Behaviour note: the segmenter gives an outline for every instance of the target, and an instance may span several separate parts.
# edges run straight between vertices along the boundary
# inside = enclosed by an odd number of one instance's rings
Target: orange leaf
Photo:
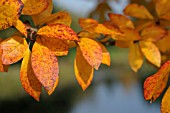
[[[33,21],[35,25],[35,26],[44,24],[46,21],[48,16],[49,17],[51,15],[53,8],[53,4],[52,0],[49,0],[47,1],[48,3],[49,4],[47,9],[41,13],[39,14],[31,15]]]
[[[80,26],[84,29],[84,28],[89,27],[95,24],[98,24],[98,21],[95,20],[90,18],[80,18],[79,21]]]
[[[164,37],[167,33],[166,30],[160,27],[156,26],[150,26],[146,27],[143,31],[142,29],[141,35],[142,39],[146,41],[157,41]]]
[[[54,91],[58,85],[59,80],[59,76],[58,76],[55,82],[54,87],[50,90],[47,91],[49,96],[50,95],[54,92]]]
[[[58,65],[58,61],[54,53],[46,47],[45,47],[41,41],[42,40],[38,37],[37,37],[32,49],[31,62],[32,60],[32,67],[36,76],[41,83],[45,88],[48,91],[53,89],[55,85],[56,80],[58,77],[59,69]]]
[[[100,46],[102,50],[102,63],[107,65],[110,66],[111,58],[110,59],[110,54],[106,48],[105,46],[98,42],[98,43]]]
[[[170,100],[169,102],[170,98],[170,87],[169,87],[165,94],[164,94],[161,105],[161,113],[169,113],[170,111]]]
[[[94,38],[100,38],[100,34],[98,33],[91,33],[86,31],[82,31],[78,33],[78,36],[81,37]]]
[[[131,44],[132,46],[133,42],[134,41],[119,41],[119,40],[115,42],[115,46],[117,46],[123,48],[129,48]]]
[[[140,47],[142,51],[142,52],[148,61],[155,65],[155,66],[160,67],[161,59],[160,51],[159,50],[154,43],[145,41],[141,41],[139,42],[140,46]]]
[[[143,19],[153,19],[153,17],[150,13],[143,5],[133,4],[129,4],[129,6],[128,4],[124,10],[124,13],[129,16],[130,16]]]
[[[112,23],[114,23],[116,25],[120,28],[130,28],[134,29],[134,24],[133,23],[130,19],[123,15],[117,14],[109,13],[109,15],[108,15]]]
[[[8,65],[4,65],[2,61],[2,54],[3,52],[1,48],[0,49],[0,72],[7,72],[8,70]],[[2,40],[0,37],[0,42],[1,44]]]
[[[84,57],[89,64],[97,70],[99,67],[102,61],[102,50],[99,44],[95,41],[91,39],[87,38],[81,38],[79,43],[78,41],[78,45],[80,46],[80,49]]]
[[[130,49],[128,58],[129,64],[133,71],[137,72],[138,70],[139,69],[140,69],[143,63],[143,56],[140,49],[138,44],[136,43],[135,43],[131,45],[129,49]]]
[[[169,15],[170,7],[170,1],[168,0],[158,0],[156,4],[156,11],[159,17],[165,19],[170,20],[170,13]]]
[[[151,100],[151,102],[156,100],[160,95],[163,91],[167,84],[168,79],[169,75],[169,71],[170,71],[169,69],[170,65],[170,61],[168,61],[162,65],[158,72],[151,76],[150,76],[145,80],[144,85],[144,96],[145,100]]]
[[[78,37],[76,33],[69,27],[63,24],[55,24],[51,25],[45,26],[39,29],[37,33],[39,35],[47,37],[51,37],[60,39],[73,40],[77,40],[78,42]]]
[[[56,56],[61,56],[69,54],[68,53],[69,48],[68,44],[65,40],[61,40],[56,38],[46,37],[41,37],[39,36],[37,37],[41,39],[41,43],[53,52]]]
[[[23,22],[19,20],[18,19],[15,25],[14,25],[18,30],[19,31],[26,37],[27,37],[27,29],[25,25],[26,24],[21,23]]]
[[[46,24],[51,25],[49,24],[54,24],[58,23],[68,25],[66,26],[70,26],[72,21],[72,19],[69,13],[65,11],[62,11],[58,12],[49,16],[46,21]]]
[[[16,23],[19,18],[21,12],[23,7],[23,2],[22,4],[21,0],[0,0],[0,30],[3,30],[8,28]]]
[[[31,53],[29,49],[27,49],[27,52],[22,61],[22,63],[20,73],[20,78],[22,85],[26,92],[36,99],[38,102],[39,100],[39,99],[41,92],[42,86],[41,84],[36,77],[33,71],[31,64],[31,56],[30,58]]]
[[[8,64],[12,64],[17,62],[23,58],[28,47],[28,45],[25,39],[26,38],[22,38],[17,36],[13,36],[13,37],[8,38],[3,41],[0,46],[1,46],[2,51],[3,49],[2,60],[3,64],[8,65]]]
[[[22,14],[27,15],[32,15],[41,13],[47,9],[49,4],[48,5],[48,0],[20,0],[24,3],[24,7],[22,11]]]
[[[86,88],[90,85],[93,78],[93,76],[94,70],[84,58],[81,52],[79,46],[77,49],[75,62],[74,63],[74,67],[75,73],[77,80],[81,87],[82,87],[83,91],[87,89]]]

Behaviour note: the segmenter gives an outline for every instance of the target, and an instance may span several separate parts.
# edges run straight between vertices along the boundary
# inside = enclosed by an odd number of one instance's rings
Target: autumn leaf
[[[27,30],[26,25],[23,24],[21,20],[17,20],[16,24],[13,26],[17,27],[15,28],[19,30],[17,31],[20,31],[26,38],[27,36]]]
[[[48,4],[49,4],[46,10],[41,13],[37,14],[31,15],[33,21],[35,25],[35,26],[44,24],[49,16],[51,15],[53,8],[53,4],[52,0],[47,0]]]
[[[133,41],[123,41],[119,40],[115,42],[115,46],[117,46],[123,48],[129,48],[133,43]]]
[[[124,10],[124,14],[126,14],[126,15],[138,18],[145,19],[153,19],[153,17],[150,13],[143,5],[133,4],[129,4],[129,6],[128,4]]]
[[[81,53],[79,46],[77,49],[75,62],[74,63],[74,67],[75,73],[77,80],[81,87],[82,87],[83,91],[86,90],[87,87],[91,84],[93,77],[94,69],[89,64],[86,60],[82,54],[82,51]]]
[[[8,65],[8,64],[12,64],[17,62],[23,58],[28,47],[28,45],[25,39],[26,38],[22,38],[17,36],[13,36],[13,37],[8,38],[3,41],[2,42],[0,46],[3,52],[2,55],[2,60],[3,64]]]
[[[49,96],[50,95],[54,92],[54,91],[58,85],[59,80],[59,76],[58,76],[52,89],[47,91]]]
[[[22,11],[22,14],[27,15],[32,15],[41,13],[46,10],[49,4],[48,5],[48,0],[20,0],[24,3],[24,7]]]
[[[45,46],[53,52],[56,56],[60,56],[67,55],[69,50],[69,47],[67,41],[58,39],[58,38],[44,37],[37,36],[39,37],[37,38],[40,38],[43,45]]]
[[[164,63],[158,71],[158,72],[151,76],[150,76],[145,80],[144,85],[144,96],[145,100],[151,100],[151,102],[156,100],[160,95],[163,91],[167,84],[168,79],[169,75],[169,71],[170,71],[169,69],[170,65],[170,61],[166,61],[168,62]]]
[[[69,13],[65,11],[62,11],[58,12],[49,16],[46,20],[46,22],[45,22],[47,25],[54,24],[58,23],[68,25],[66,26],[70,26],[72,21],[72,19]]]
[[[20,73],[20,78],[22,85],[26,92],[38,101],[39,101],[39,99],[41,92],[42,86],[41,84],[36,77],[32,68],[31,63],[31,53],[29,49],[27,49],[26,52],[26,54],[23,59],[22,62]]]
[[[81,29],[86,29],[86,28],[91,26],[94,25],[98,24],[98,21],[95,20],[90,18],[80,18],[79,21],[79,25],[83,28]]]
[[[164,94],[161,105],[161,113],[169,113],[170,111],[170,100],[169,102],[170,98],[170,87],[169,87],[165,94]]]
[[[71,40],[75,40],[77,41],[79,40],[77,35],[76,34],[71,28],[66,25],[62,24],[55,24],[51,25],[48,25],[43,27],[38,30],[37,34],[41,36],[47,37],[51,37],[61,39]]]
[[[99,67],[102,61],[102,50],[99,44],[95,41],[91,39],[87,38],[81,38],[79,43],[78,41],[78,44],[83,55],[83,56],[90,65],[97,70],[98,70]]]
[[[55,85],[56,80],[58,77],[59,69],[58,65],[58,61],[54,53],[46,47],[45,47],[41,41],[42,40],[38,37],[37,36],[36,41],[33,46],[32,51],[31,59],[32,67],[37,78],[40,82],[45,88],[47,91],[52,90]]]
[[[8,70],[8,65],[4,65],[2,61],[2,56],[3,52],[1,48],[0,49],[0,72],[7,72]],[[1,44],[2,40],[0,37],[0,42]]]
[[[78,36],[81,37],[94,38],[100,38],[100,34],[98,33],[91,33],[87,31],[82,31],[78,33]]]
[[[0,3],[0,30],[3,30],[9,28],[11,26],[15,25],[21,14],[21,13],[23,6],[23,2],[22,4],[21,0],[1,0]]]
[[[160,67],[161,61],[161,57],[159,49],[158,49],[154,43],[146,41],[141,41],[139,42],[141,50],[144,55],[148,61],[155,65],[155,66]]]
[[[140,49],[139,45],[136,43],[135,43],[131,45],[129,49],[130,50],[129,53],[128,59],[130,66],[131,67],[133,71],[137,72],[138,70],[139,69],[140,69],[143,63],[143,56]]]

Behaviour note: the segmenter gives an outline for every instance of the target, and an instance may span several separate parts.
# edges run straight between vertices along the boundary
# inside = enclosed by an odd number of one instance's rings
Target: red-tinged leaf
[[[9,27],[14,25],[17,21],[18,20],[20,15],[21,15],[21,13],[23,6],[23,2],[22,4],[21,0],[0,0],[0,30],[3,30],[9,28]]]
[[[164,29],[160,27],[156,26],[150,26],[146,27],[143,31],[142,29],[141,35],[142,39],[146,41],[150,41],[154,42],[159,40],[165,36],[166,34],[167,36],[167,31]]]
[[[26,38],[22,38],[17,36],[13,36],[13,37],[8,38],[3,41],[0,46],[3,52],[2,55],[2,60],[3,64],[8,65],[8,64],[12,64],[17,62],[23,58],[28,47],[28,45],[25,39]]]
[[[39,36],[37,37],[41,39],[41,43],[53,52],[56,56],[60,56],[67,55],[69,50],[69,46],[67,42],[68,41],[57,39],[58,38],[44,37]]]
[[[102,50],[102,63],[107,65],[110,66],[111,58],[110,59],[110,54],[106,48],[105,46],[100,43],[98,43],[100,46]]]
[[[46,23],[47,25],[54,24],[58,23],[68,25],[66,26],[71,26],[72,19],[69,13],[65,11],[62,11],[58,12],[49,16],[46,21]]]
[[[21,22],[23,21],[17,20],[16,24],[13,26],[17,27],[15,28],[19,30],[17,31],[20,31],[26,38],[27,36],[27,30],[26,25]]]
[[[139,69],[140,69],[143,63],[143,56],[140,49],[138,44],[136,43],[135,43],[131,45],[129,49],[130,49],[128,58],[129,64],[133,71],[137,72],[138,70]]]
[[[20,73],[20,78],[22,85],[26,92],[38,101],[39,101],[39,99],[41,92],[42,86],[41,84],[36,77],[32,68],[31,63],[31,53],[29,49],[27,49],[27,52],[22,61],[22,63]]]
[[[130,28],[134,29],[134,24],[133,23],[130,19],[123,15],[117,14],[109,13],[109,15],[108,15],[112,23],[114,23],[116,25],[120,28]]]
[[[165,94],[164,94],[161,105],[161,113],[169,113],[170,111],[170,100],[169,102],[170,98],[170,87],[169,87]]]
[[[49,4],[48,5],[48,0],[20,0],[24,3],[24,7],[22,11],[22,14],[27,15],[32,15],[41,13],[47,9]]]
[[[35,26],[39,25],[43,25],[46,21],[49,16],[51,15],[53,8],[53,4],[52,0],[49,0],[47,1],[48,3],[49,4],[47,9],[41,13],[39,14],[31,15],[33,21]]]
[[[47,37],[51,37],[61,39],[70,40],[74,40],[78,41],[79,40],[77,35],[71,28],[66,25],[62,24],[54,24],[52,25],[48,25],[43,27],[38,30],[37,34],[41,36]]]
[[[2,61],[2,56],[3,52],[1,48],[0,49],[0,72],[7,72],[8,70],[9,65],[8,67],[8,65],[4,65]],[[2,40],[0,37],[0,42],[1,44]]]
[[[54,91],[58,85],[59,80],[59,76],[58,76],[55,82],[54,87],[50,90],[47,91],[49,96],[50,95],[54,92]]]
[[[170,70],[170,61],[168,61],[162,65],[158,72],[151,76],[150,76],[145,80],[144,85],[144,96],[145,100],[151,100],[151,102],[156,100],[160,95],[163,91],[167,84],[168,79]]]
[[[80,18],[79,21],[80,26],[84,29],[84,28],[89,27],[95,24],[98,24],[98,21],[95,20],[90,18]]]
[[[159,17],[165,19],[170,20],[170,13],[169,15],[170,7],[170,1],[168,0],[158,0],[156,4],[156,11]]]
[[[46,47],[44,45],[41,41],[42,40],[38,37],[37,37],[32,49],[32,53],[31,57],[32,67],[36,76],[40,82],[45,88],[48,91],[53,89],[55,85],[56,80],[58,76],[59,71],[58,62],[58,61],[54,53]]]
[[[143,5],[133,4],[129,4],[129,6],[128,4],[124,10],[124,13],[129,16],[130,16],[143,19],[153,19],[153,17],[150,13]]]
[[[129,48],[133,43],[133,41],[119,41],[119,40],[115,42],[115,46],[117,46],[123,48]]]
[[[155,66],[160,67],[161,61],[161,57],[159,49],[158,49],[154,43],[145,41],[140,41],[140,43],[139,41],[140,47],[142,51],[142,52],[148,61],[155,65]]]
[[[85,91],[87,87],[91,84],[93,78],[94,70],[84,58],[81,51],[80,50],[79,46],[77,49],[75,62],[74,63],[74,68],[76,77],[78,82],[81,87],[82,87],[83,91]]]
[[[99,67],[102,61],[102,50],[99,44],[95,41],[91,39],[87,38],[81,38],[79,43],[78,41],[78,44],[83,55],[86,60],[91,66],[97,70],[98,70]]]

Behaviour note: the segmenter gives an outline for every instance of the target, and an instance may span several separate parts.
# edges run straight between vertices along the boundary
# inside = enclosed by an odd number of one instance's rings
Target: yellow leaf
[[[145,100],[151,100],[151,102],[156,100],[160,95],[163,91],[167,84],[168,79],[169,75],[170,68],[169,70],[170,65],[170,61],[168,61],[162,65],[158,72],[151,76],[150,76],[145,80],[144,85],[144,96]]]
[[[41,92],[42,86],[41,84],[36,77],[33,71],[31,64],[31,53],[29,49],[29,47],[26,52],[26,54],[23,59],[22,62],[20,73],[20,78],[22,85],[26,92],[38,101],[39,101],[39,99]]]
[[[45,47],[41,41],[41,39],[37,37],[32,49],[32,53],[31,57],[32,67],[37,78],[40,82],[45,88],[48,91],[53,89],[55,85],[56,80],[58,77],[59,69],[58,65],[58,61],[54,53],[46,47]]]
[[[159,49],[158,49],[154,43],[145,41],[140,41],[140,43],[139,41],[140,47],[142,51],[142,52],[148,61],[155,65],[155,66],[160,67],[161,61],[161,57]]]
[[[115,42],[115,46],[117,46],[123,48],[129,48],[131,44],[132,46],[133,42],[134,41],[119,41],[119,40]]]
[[[59,80],[59,76],[58,76],[55,82],[54,87],[50,90],[47,91],[49,96],[50,95],[54,92],[54,91],[58,85]]]
[[[53,52],[56,56],[60,56],[67,55],[69,50],[69,48],[68,44],[65,40],[61,40],[56,38],[46,37],[45,37],[38,36],[36,37],[41,39],[41,43]]]
[[[24,3],[24,7],[22,11],[22,14],[27,15],[32,15],[41,13],[47,9],[49,4],[48,5],[48,0],[20,0]]]
[[[82,87],[83,91],[86,90],[87,87],[91,84],[93,77],[94,70],[84,58],[81,51],[80,50],[79,46],[77,49],[75,62],[74,63],[74,67],[75,73],[77,80],[81,87]]]
[[[0,49],[0,72],[7,72],[8,70],[9,65],[8,67],[8,65],[4,65],[2,61],[2,54],[3,52],[1,48]],[[2,40],[0,37],[0,42],[1,44]]]
[[[0,0],[0,30],[3,30],[9,28],[9,27],[14,25],[17,21],[18,20],[21,13],[23,6],[23,2],[22,4],[21,0]]]
[[[118,14],[109,13],[109,15],[108,15],[112,23],[113,23],[119,27],[120,28],[130,28],[134,29],[134,25],[132,21],[128,18],[125,16]]]
[[[152,26],[154,25],[146,27],[143,31],[142,29],[141,35],[142,39],[146,41],[153,41],[154,42],[159,40],[165,36],[166,34],[167,36],[167,33],[165,29],[157,26]]]
[[[96,38],[100,38],[100,34],[98,33],[91,33],[86,31],[82,31],[78,33],[78,36],[81,37]]]
[[[98,70],[99,67],[102,61],[102,50],[99,44],[95,41],[91,39],[87,38],[81,38],[79,43],[78,41],[78,44],[83,55],[86,60],[91,66],[97,70]]]
[[[47,9],[41,13],[39,14],[31,15],[33,21],[35,26],[44,24],[46,21],[48,16],[49,17],[51,15],[53,8],[53,4],[52,0],[49,0],[47,1],[48,3],[49,4]]]
[[[21,22],[23,21],[17,20],[16,24],[13,26],[17,27],[15,28],[19,30],[17,31],[20,31],[26,38],[27,36],[27,30],[26,25]]]
[[[39,35],[47,37],[51,37],[61,39],[71,40],[75,40],[77,41],[79,40],[77,34],[69,27],[63,24],[55,24],[51,25],[48,25],[43,27],[38,30],[37,35]]]
[[[49,16],[46,21],[46,23],[47,25],[54,24],[58,23],[68,25],[66,26],[70,26],[72,21],[72,19],[69,13],[65,11],[61,11],[59,12],[58,12]]]
[[[87,27],[89,27],[93,25],[98,24],[98,21],[95,20],[90,18],[80,18],[79,21],[79,23],[83,30],[84,29]]]
[[[0,46],[1,46],[2,51],[3,49],[2,60],[3,64],[8,65],[8,64],[12,64],[17,62],[23,58],[28,47],[28,45],[25,39],[26,38],[22,38],[17,36],[13,36],[13,37],[8,38],[3,41]]]
[[[111,58],[110,59],[110,54],[106,48],[105,46],[98,42],[98,43],[100,46],[102,50],[102,63],[107,65],[110,66]]]
[[[156,11],[159,17],[165,19],[170,20],[170,13],[169,15],[170,7],[170,1],[168,0],[158,0],[156,4]]]
[[[138,44],[136,43],[135,43],[131,45],[129,49],[130,49],[128,58],[129,64],[133,71],[137,72],[138,70],[139,69],[140,69],[143,63],[143,56],[140,49]]]
[[[170,98],[170,87],[169,87],[165,94],[164,94],[161,105],[161,113],[169,113],[170,111],[170,100],[169,102]]]
[[[133,4],[129,4],[129,6],[128,4],[124,10],[124,13],[129,16],[130,16],[142,19],[153,19],[153,17],[150,13],[143,5]]]

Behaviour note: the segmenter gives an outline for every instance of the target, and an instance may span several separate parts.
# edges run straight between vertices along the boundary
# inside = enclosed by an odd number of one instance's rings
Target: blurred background
[[[90,86],[87,90],[83,92],[77,82],[74,74],[74,70],[73,63],[75,56],[75,49],[71,49],[68,56],[59,58],[60,74],[60,79],[59,84],[54,93],[49,97],[44,90],[40,98],[40,102],[35,101],[32,97],[27,94],[22,87],[19,78],[20,62],[15,64],[11,65],[8,73],[0,73],[0,113],[58,113],[56,112],[63,113],[160,113],[160,104],[162,96],[155,102],[151,104],[143,99],[143,83],[146,77],[154,73],[158,70],[156,68],[146,62],[142,66],[138,73],[134,73],[130,68],[128,64],[128,49],[124,49],[112,46],[107,48],[111,55],[111,66],[109,67],[101,65],[99,70],[95,71],[94,78]],[[53,0],[55,6],[53,12],[64,10],[68,11],[72,16],[73,22],[72,27],[76,32],[80,32],[80,28],[78,24],[78,18],[87,17],[91,17],[98,18],[93,14],[99,5],[100,0]],[[131,1],[127,0],[108,0],[108,3],[104,5],[106,12],[122,13],[123,8]],[[0,31],[0,36],[4,38],[9,37],[10,33],[9,32],[10,29],[4,31]],[[15,32],[12,29],[11,32]]]

